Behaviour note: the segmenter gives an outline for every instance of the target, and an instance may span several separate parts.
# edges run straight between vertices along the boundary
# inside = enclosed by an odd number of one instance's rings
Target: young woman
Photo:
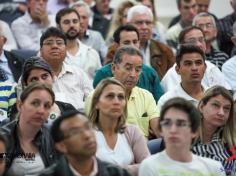
[[[6,159],[6,171],[7,175],[12,176],[34,175],[46,167],[50,165],[55,162],[56,157],[56,153],[54,147],[53,141],[47,128],[44,127],[44,124],[48,117],[51,109],[54,103],[55,96],[53,92],[50,87],[45,84],[38,83],[34,83],[27,87],[21,94],[20,99],[17,103],[17,107],[19,114],[19,118],[7,124],[1,128],[2,133],[6,136],[9,141],[7,148],[5,159]]]
[[[138,175],[138,168],[141,161],[150,155],[147,146],[145,139],[143,135],[136,126],[126,125],[127,109],[127,99],[124,86],[118,81],[112,78],[102,80],[96,88],[92,98],[91,113],[90,111],[89,117],[95,128],[96,137],[97,143],[97,151],[96,156],[102,160],[110,162],[124,167],[133,175]]]
[[[236,120],[234,116],[233,98],[229,91],[223,87],[219,86],[214,86],[206,91],[203,98],[199,103],[199,109],[202,115],[201,121],[200,132],[199,138],[197,139],[195,144],[193,148],[193,152],[198,155],[214,159],[221,162],[225,169],[228,176],[231,172],[235,172],[235,161],[229,159],[232,154],[230,151],[230,147],[234,146],[236,143]]]

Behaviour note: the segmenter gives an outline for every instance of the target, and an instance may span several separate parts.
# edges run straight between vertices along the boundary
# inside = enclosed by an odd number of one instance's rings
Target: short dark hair
[[[143,56],[140,50],[134,47],[130,46],[123,46],[119,48],[118,48],[116,52],[115,53],[113,61],[114,64],[119,65],[122,61],[123,55],[127,54],[130,55],[137,55],[141,57],[143,60]]]
[[[191,53],[196,53],[200,54],[203,60],[205,61],[205,57],[206,57],[203,51],[198,46],[190,45],[183,45],[177,50],[176,57],[176,62],[177,66],[180,66],[180,63],[184,54]]]
[[[32,56],[32,57],[26,60],[23,67],[22,72],[22,79],[21,81],[22,85],[26,85],[27,87],[27,80],[30,75],[30,72],[35,69],[42,69],[48,72],[51,76],[52,77],[53,77],[53,73],[51,72],[53,72],[49,65],[48,64],[43,58],[36,56]]]
[[[185,35],[191,31],[193,30],[197,30],[201,31],[205,39],[205,35],[203,31],[200,27],[194,26],[189,26],[185,28],[180,32],[178,39],[179,45],[184,44],[185,43],[184,39],[185,41]]]
[[[60,10],[59,10],[56,15],[55,22],[56,20],[57,25],[60,25],[61,18],[66,15],[71,13],[75,13],[78,17],[80,20],[80,15],[79,14],[75,9],[71,8],[64,8]]]
[[[186,2],[187,3],[188,3],[192,0],[176,0],[177,6],[179,9],[181,6],[182,1]]]
[[[158,127],[161,131],[161,127],[160,122],[162,122],[167,111],[171,108],[175,108],[180,110],[184,112],[188,115],[188,119],[190,122],[191,130],[194,134],[199,129],[200,123],[201,115],[197,108],[189,101],[183,98],[179,97],[174,97],[176,98],[169,99],[162,107],[160,114],[160,118],[158,123]]]
[[[62,31],[55,27],[50,27],[41,35],[40,40],[40,48],[42,48],[43,44],[43,43],[47,38],[52,37],[56,37],[60,38],[64,40],[65,45],[67,44],[66,40],[66,36],[65,35]]]
[[[137,33],[138,39],[139,41],[139,33],[137,28],[132,25],[126,24],[128,25],[123,25],[118,27],[115,31],[113,35],[113,38],[116,43],[119,43],[120,41],[120,36],[121,32],[125,31],[132,32],[133,32],[133,31]]]
[[[67,119],[73,118],[76,115],[81,115],[85,117],[87,116],[82,112],[77,110],[69,110],[71,111],[66,111],[61,114],[62,115],[57,118],[56,119],[53,123],[51,127],[51,135],[55,143],[62,141],[64,139],[64,135],[62,131],[61,132],[60,127],[63,121]]]

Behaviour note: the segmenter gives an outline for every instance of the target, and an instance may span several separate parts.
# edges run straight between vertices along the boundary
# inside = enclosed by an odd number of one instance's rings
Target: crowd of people
[[[158,19],[156,8],[158,2],[154,0],[129,0],[120,2],[116,8],[110,8],[110,0],[1,0],[0,5],[0,176],[96,176],[192,176],[197,175],[232,176],[236,175],[236,112],[236,0],[229,0],[233,9],[232,13],[221,19],[217,18],[217,14],[209,12],[210,0],[175,0],[180,14],[173,18],[167,28]]]

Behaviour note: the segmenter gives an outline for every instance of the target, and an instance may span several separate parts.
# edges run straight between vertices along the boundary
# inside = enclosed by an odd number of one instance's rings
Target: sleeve
[[[98,84],[102,79],[106,78],[106,77],[102,70],[100,69],[96,71],[93,82],[93,88],[95,89]]]
[[[150,120],[154,118],[156,118],[160,116],[160,111],[158,107],[154,98],[151,93],[147,91],[146,94],[145,101],[147,101],[146,106],[147,112],[149,119]]]
[[[140,164],[139,171],[138,175],[141,176],[158,176],[159,174],[154,172],[152,165],[150,164],[153,164],[147,161],[149,160],[145,160]]]
[[[236,91],[236,74],[234,64],[231,65],[230,62],[225,62],[227,63],[223,64],[222,69],[222,73],[224,74],[226,82],[229,84],[230,84],[232,90],[235,91]]]

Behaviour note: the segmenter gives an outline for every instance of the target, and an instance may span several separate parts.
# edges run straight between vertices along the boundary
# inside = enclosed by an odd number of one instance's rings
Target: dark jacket
[[[11,71],[15,81],[18,82],[20,76],[21,76],[23,64],[24,62],[24,58],[21,58],[15,54],[14,54],[11,52],[5,50],[4,53],[5,57],[6,56],[8,63],[8,65]]]
[[[72,172],[69,167],[67,160],[63,157],[61,157],[57,162],[50,167],[44,170],[40,175],[41,176],[74,176]],[[97,158],[98,170],[97,176],[130,176],[130,175],[126,170],[114,165],[110,163],[104,162],[98,159]]]
[[[54,143],[51,137],[49,130],[45,127],[43,126],[39,132],[37,134],[33,142],[36,145],[39,150],[40,155],[44,163],[45,167],[47,167],[53,164],[56,160],[58,156],[54,147]],[[22,156],[23,152],[24,153],[22,149],[21,150],[20,142],[18,137],[17,132],[18,121],[16,120],[7,124],[0,128],[1,133],[2,133],[7,136],[8,142],[8,143],[6,155],[6,173],[10,167],[12,163],[14,158],[18,156]]]

